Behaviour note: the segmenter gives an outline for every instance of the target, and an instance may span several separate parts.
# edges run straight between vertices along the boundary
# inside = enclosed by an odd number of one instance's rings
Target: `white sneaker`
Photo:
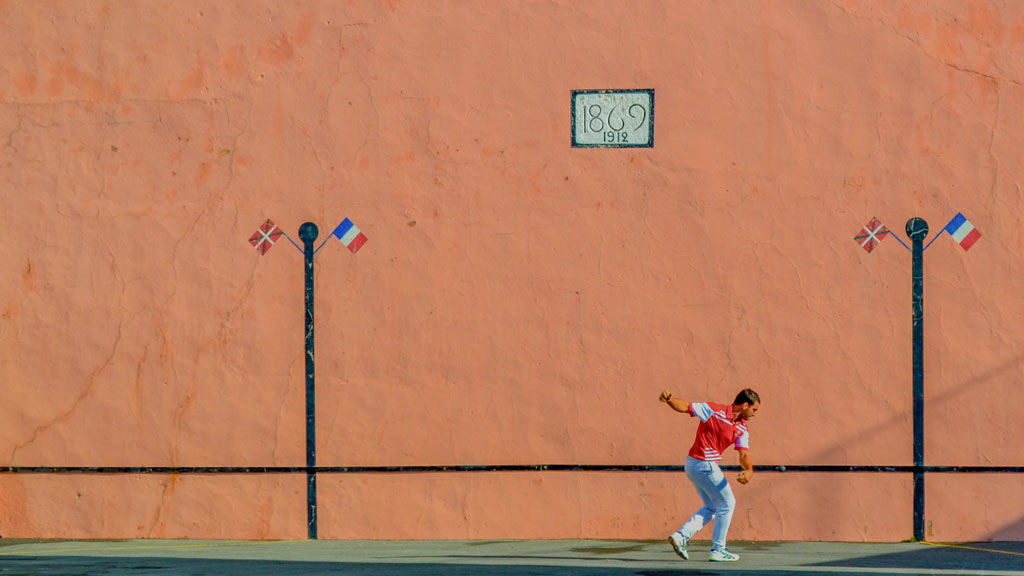
[[[688,560],[689,559],[686,547],[687,547],[687,539],[682,536],[679,532],[672,533],[668,539],[672,546],[676,554],[684,560]]]
[[[727,550],[714,550],[710,552],[709,561],[714,562],[734,562],[739,560],[739,556],[730,552]]]

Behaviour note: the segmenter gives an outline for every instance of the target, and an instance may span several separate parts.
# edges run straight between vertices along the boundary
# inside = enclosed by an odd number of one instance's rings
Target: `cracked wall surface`
[[[912,465],[910,254],[892,238],[868,255],[850,240],[872,216],[901,234],[908,218],[925,218],[934,235],[959,211],[984,235],[968,253],[944,236],[925,252],[926,464],[949,466],[1022,466],[1024,235],[1021,230],[1024,108],[1024,4],[989,1],[544,2],[77,2],[0,2],[0,173],[0,466],[304,467],[303,256],[286,242],[260,257],[246,239],[269,217],[296,240],[302,222],[317,222],[322,239],[347,216],[371,239],[356,257],[330,241],[316,260],[317,461],[320,466],[427,466],[533,464],[681,465],[695,425],[656,402],[662,388],[693,400],[729,401],[742,386],[757,388],[765,403],[753,425],[753,457],[759,465]],[[700,504],[683,474],[659,472],[486,473],[319,476],[320,538],[663,538]],[[306,532],[304,475],[61,475],[0,473],[0,537],[303,538]],[[738,492],[734,539],[902,540],[912,535],[911,478],[905,474],[763,472]],[[928,475],[927,537],[936,540],[1024,540],[1024,474]],[[572,89],[655,89],[654,149],[574,149],[569,145]]]

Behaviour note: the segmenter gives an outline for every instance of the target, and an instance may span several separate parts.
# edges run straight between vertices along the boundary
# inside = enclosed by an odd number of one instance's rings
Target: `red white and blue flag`
[[[981,236],[980,232],[959,212],[946,226],[944,230],[967,252]]]
[[[873,217],[869,223],[863,227],[859,233],[855,235],[854,239],[870,254],[876,246],[890,232],[878,219]]]
[[[336,237],[354,254],[366,243],[367,238],[347,217],[331,234]]]
[[[273,246],[283,233],[281,229],[269,219],[265,223],[261,225],[257,231],[250,237],[249,241],[261,255],[265,254]]]

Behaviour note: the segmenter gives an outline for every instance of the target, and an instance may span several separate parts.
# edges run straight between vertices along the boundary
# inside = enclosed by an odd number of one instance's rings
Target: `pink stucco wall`
[[[260,257],[246,239],[269,217],[295,238],[301,222],[318,222],[322,239],[341,218],[350,217],[370,239],[356,256],[331,242],[317,255],[317,463],[322,466],[438,466],[468,464],[682,464],[694,424],[656,402],[662,388],[696,400],[728,401],[743,385],[757,388],[765,402],[752,427],[754,461],[764,464],[911,465],[910,257],[893,238],[868,255],[851,238],[873,215],[901,234],[908,217],[925,217],[934,233],[960,211],[984,234],[969,253],[942,237],[925,253],[926,463],[937,465],[1022,466],[1024,236],[1020,224],[1024,170],[1024,4],[980,1],[714,2],[637,1],[65,2],[0,0],[0,225],[0,466],[304,466],[303,257],[287,243]],[[545,472],[320,474],[320,538],[661,538],[680,524],[699,502],[683,476],[672,472]],[[0,537],[304,538],[305,475],[117,475],[0,473]],[[765,472],[738,491],[732,539],[901,540],[912,536],[911,478],[903,474]],[[929,539],[1024,539],[1024,475],[1020,474],[929,474],[927,488]],[[570,147],[570,92],[605,88],[654,88],[657,144],[651,149],[590,150]]]

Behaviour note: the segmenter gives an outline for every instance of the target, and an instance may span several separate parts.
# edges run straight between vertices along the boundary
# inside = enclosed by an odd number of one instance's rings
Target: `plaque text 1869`
[[[572,147],[654,147],[654,89],[648,90],[608,90],[572,91]]]

